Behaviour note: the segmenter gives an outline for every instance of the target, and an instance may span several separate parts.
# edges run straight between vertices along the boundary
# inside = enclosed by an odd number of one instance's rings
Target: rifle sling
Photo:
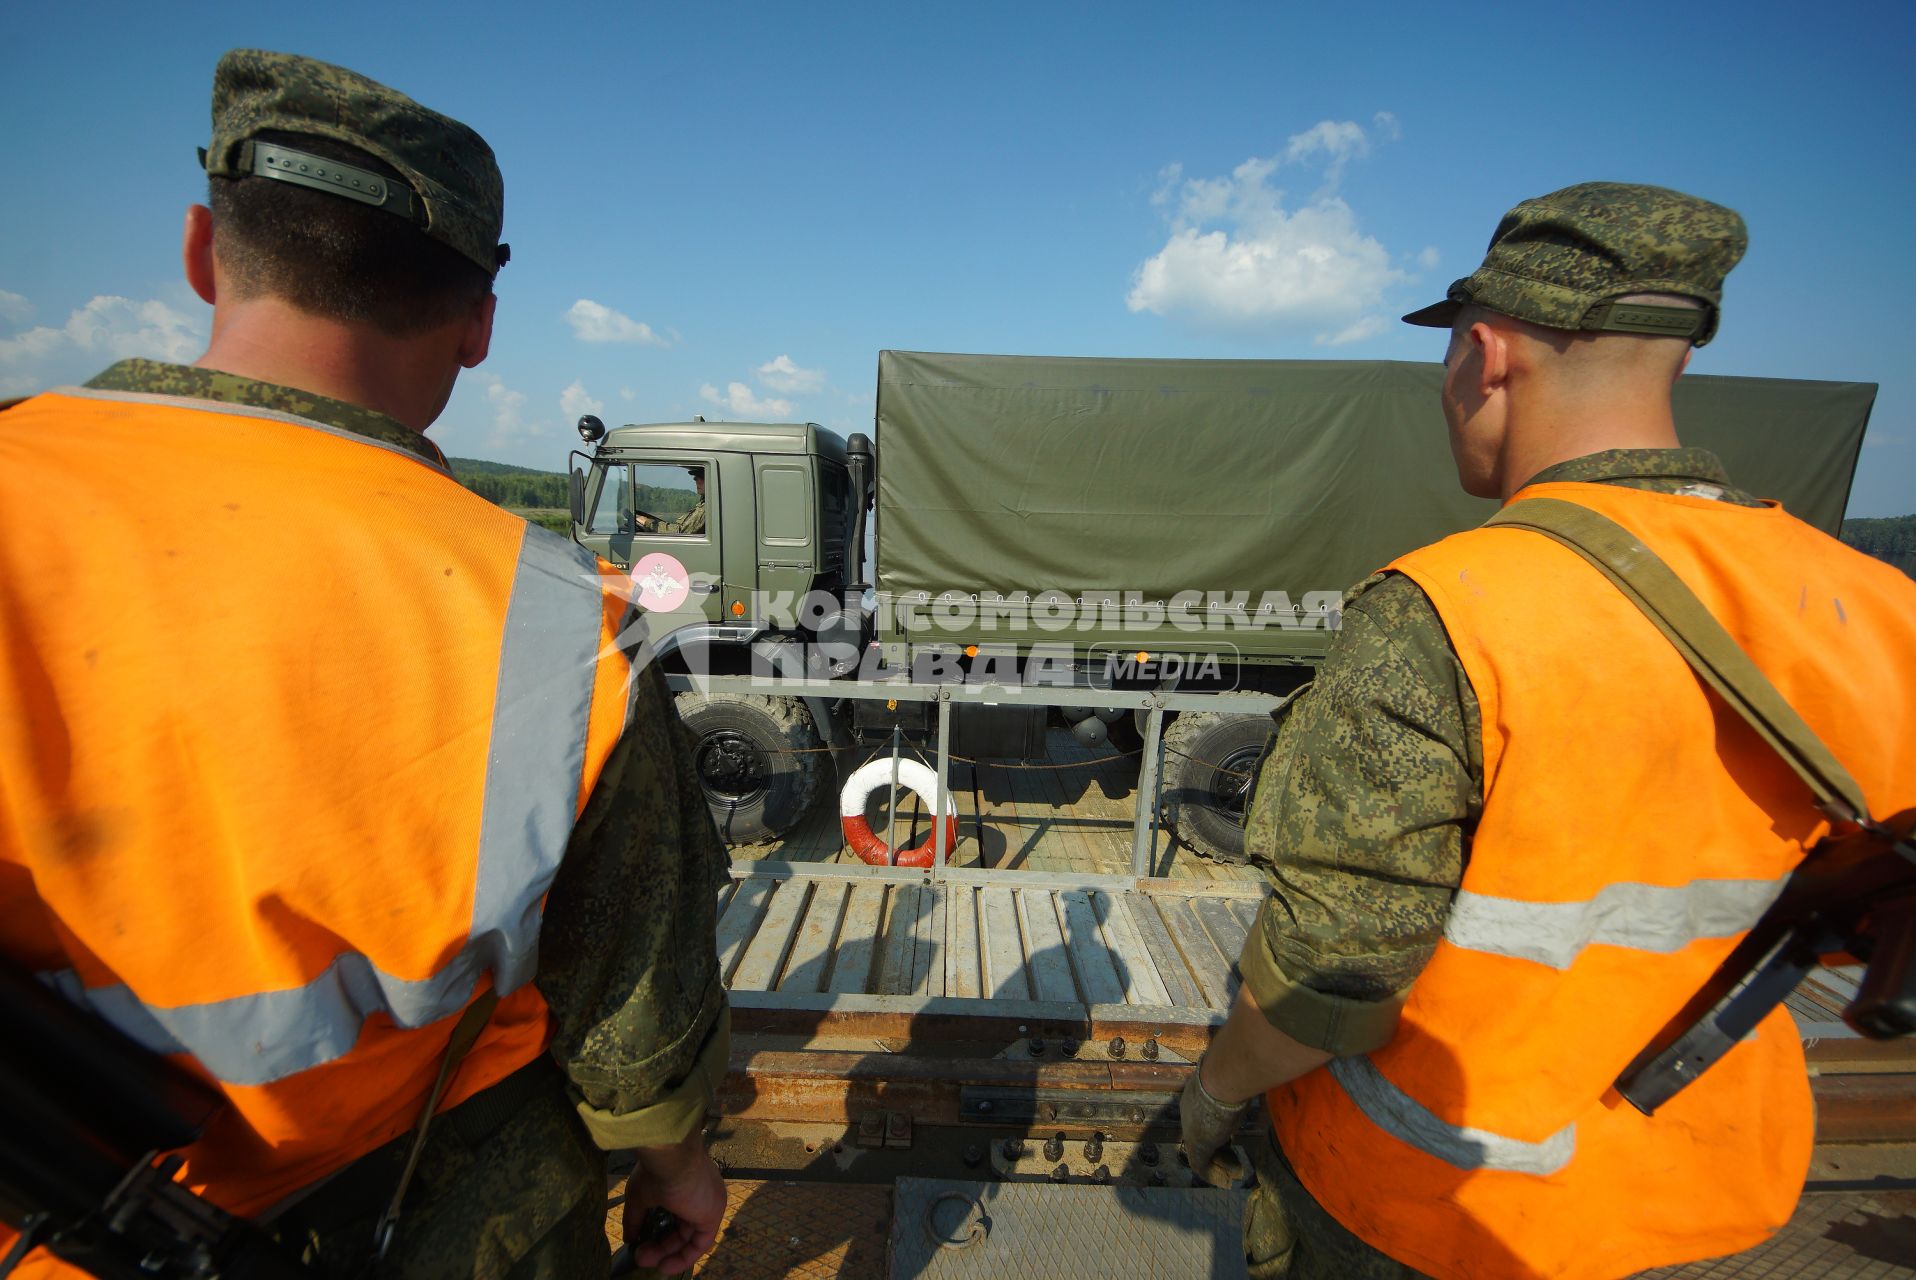
[[[1633,533],[1596,511],[1562,499],[1526,498],[1502,509],[1486,525],[1528,529],[1551,538],[1578,553],[1621,590],[1672,643],[1707,686],[1744,719],[1809,787],[1820,809],[1835,822],[1868,823],[1868,803],[1855,780],[1683,581]]]
[[[431,1121],[446,1087],[461,1061],[476,1041],[499,1002],[496,991],[489,988],[468,1006],[453,1029],[434,1084],[418,1116],[409,1153],[388,1206],[377,1227],[374,1240],[375,1262],[382,1260],[390,1247],[400,1218],[403,1201],[423,1151]]]

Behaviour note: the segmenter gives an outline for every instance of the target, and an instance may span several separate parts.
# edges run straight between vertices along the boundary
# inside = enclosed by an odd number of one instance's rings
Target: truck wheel
[[[1244,825],[1257,765],[1276,727],[1267,715],[1235,715],[1222,712],[1181,713],[1164,731],[1164,795],[1168,823],[1187,846],[1203,856],[1225,863],[1245,863]]]
[[[813,804],[827,765],[812,719],[802,703],[793,698],[685,692],[676,696],[677,713],[695,736],[694,762],[720,836],[730,845],[770,840],[792,829]]]

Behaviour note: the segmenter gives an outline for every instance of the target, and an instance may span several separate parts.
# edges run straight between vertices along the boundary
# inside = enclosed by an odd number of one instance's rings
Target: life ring
[[[893,775],[894,761],[888,757],[871,760],[852,773],[840,795],[841,828],[847,844],[864,863],[877,866],[929,867],[933,864],[936,830],[916,847],[899,851],[894,859],[884,840],[872,831],[864,815],[868,799],[878,788],[889,786]],[[897,760],[896,775],[900,788],[915,793],[927,809],[932,808],[932,797],[937,793],[937,781],[933,769],[918,760]],[[959,837],[956,804],[947,790],[945,797],[945,849],[948,857]]]

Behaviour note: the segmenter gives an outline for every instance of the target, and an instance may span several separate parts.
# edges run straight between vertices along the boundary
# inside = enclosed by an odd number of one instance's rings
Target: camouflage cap
[[[1519,203],[1503,217],[1492,237],[1481,267],[1451,285],[1445,300],[1402,317],[1413,326],[1449,327],[1464,304],[1473,304],[1532,323],[1555,328],[1688,337],[1701,347],[1717,330],[1723,281],[1748,247],[1743,218],[1728,208],[1668,188],[1592,181]],[[1616,299],[1639,294],[1676,294],[1699,300],[1703,310],[1617,303]]]
[[[232,177],[260,176],[294,183],[379,207],[402,217],[492,274],[509,259],[509,247],[499,241],[503,215],[503,181],[491,148],[476,132],[388,87],[344,68],[296,55],[243,49],[227,52],[216,68],[212,108],[212,141],[201,157],[208,174]],[[388,164],[404,178],[404,189],[378,174],[272,142],[255,142],[257,135],[270,129],[324,138],[355,147]]]

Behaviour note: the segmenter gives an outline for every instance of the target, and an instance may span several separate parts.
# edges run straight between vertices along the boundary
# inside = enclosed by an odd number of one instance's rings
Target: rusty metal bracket
[[[960,1123],[997,1125],[1060,1124],[1077,1127],[1176,1126],[1179,1120],[1177,1094],[1154,1092],[1040,1088],[980,1085],[961,1088],[959,1099]]]

